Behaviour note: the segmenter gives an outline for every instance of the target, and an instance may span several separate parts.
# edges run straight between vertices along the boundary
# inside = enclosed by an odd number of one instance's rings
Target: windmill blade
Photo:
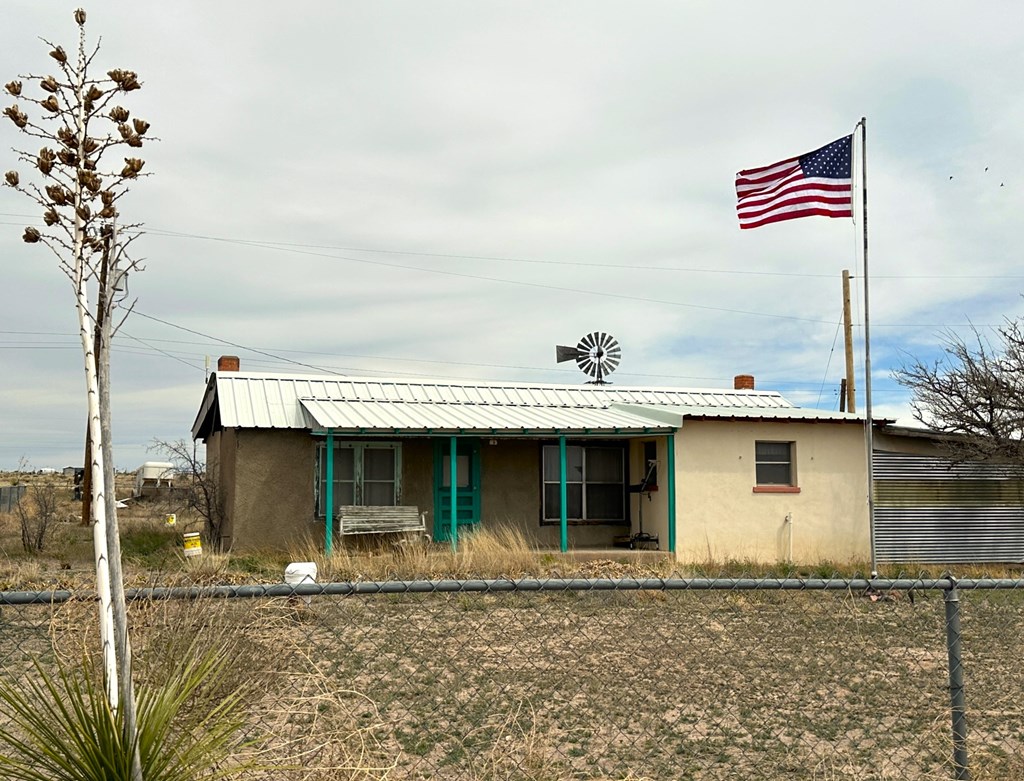
[[[611,335],[603,332],[595,331],[582,336],[575,348],[562,345],[556,347],[556,360],[560,362],[575,360],[579,369],[594,379],[589,384],[607,384],[604,378],[616,369],[621,359],[621,348],[618,341]]]
[[[577,346],[577,351],[590,353],[598,343],[601,335],[599,332],[594,332],[581,338]]]
[[[562,346],[556,346],[556,362],[560,363],[572,360],[576,360],[578,358],[579,352],[576,347]]]
[[[598,364],[596,360],[591,357],[589,353],[579,354],[576,360],[578,367],[585,373],[592,377],[597,376],[598,370]]]

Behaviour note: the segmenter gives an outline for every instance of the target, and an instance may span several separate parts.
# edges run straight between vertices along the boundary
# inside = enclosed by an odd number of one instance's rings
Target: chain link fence
[[[154,676],[197,638],[231,654],[233,675],[219,685],[246,689],[249,702],[247,737],[258,741],[266,759],[292,769],[258,771],[253,779],[560,779],[954,779],[1019,781],[1024,775],[1024,580],[671,579],[417,581],[147,589],[128,592],[137,677]],[[67,592],[0,593],[0,676],[33,675],[32,662],[73,661],[95,645],[95,603]]]

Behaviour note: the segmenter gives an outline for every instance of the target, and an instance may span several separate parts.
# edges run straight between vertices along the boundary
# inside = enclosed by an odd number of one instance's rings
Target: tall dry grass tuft
[[[309,561],[317,564],[320,582],[343,581],[433,579],[438,578],[511,578],[542,574],[544,569],[534,543],[517,528],[502,525],[473,532],[460,539],[458,549],[453,552],[449,543],[435,543],[422,538],[410,537],[396,541],[376,539],[368,543],[364,541],[337,548],[329,557],[312,538],[289,548],[289,561]]]

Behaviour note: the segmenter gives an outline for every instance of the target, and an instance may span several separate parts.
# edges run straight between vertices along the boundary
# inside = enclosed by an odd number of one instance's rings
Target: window
[[[622,523],[626,521],[626,487],[625,448],[619,445],[566,445],[566,459],[567,519],[582,522]],[[560,520],[560,457],[558,445],[544,445],[543,450],[543,522],[556,522]]]
[[[776,487],[791,488],[796,486],[793,458],[794,442],[769,442],[757,441],[755,445],[756,487]]]
[[[345,505],[394,506],[401,503],[401,443],[367,443],[335,442],[334,447],[334,457],[333,504],[335,508]],[[317,452],[316,511],[318,517],[324,517],[326,506],[326,443],[320,443]]]

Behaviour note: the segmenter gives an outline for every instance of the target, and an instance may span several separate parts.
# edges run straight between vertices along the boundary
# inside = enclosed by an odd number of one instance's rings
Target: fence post
[[[970,777],[968,765],[967,740],[967,727],[961,645],[960,599],[955,578],[949,576],[950,588],[944,592],[947,652],[952,726],[954,778],[958,781],[969,781]]]

